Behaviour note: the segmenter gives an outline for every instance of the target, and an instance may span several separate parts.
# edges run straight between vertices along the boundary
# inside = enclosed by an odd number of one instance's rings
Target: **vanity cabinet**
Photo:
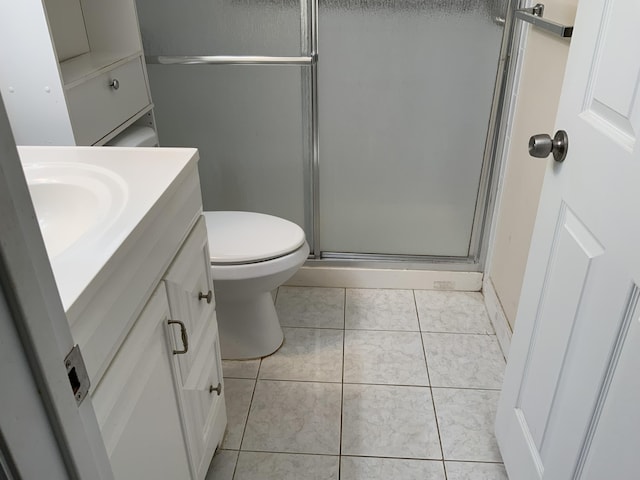
[[[127,336],[92,394],[94,406],[116,479],[186,479],[203,480],[217,446],[222,440],[226,424],[226,412],[218,332],[209,263],[207,236],[204,218],[200,216],[140,315],[136,318]]]
[[[0,40],[4,46],[0,51],[0,89],[17,145],[102,145],[134,122],[152,123],[151,111],[152,106],[134,0],[21,0],[4,6],[5,13],[0,16]]]
[[[210,272],[210,260],[197,165],[198,151],[192,148],[133,148],[19,147],[24,170],[45,165],[52,181],[65,180],[67,168],[78,178],[107,190],[110,184],[100,182],[99,172],[123,188],[111,190],[114,212],[98,230],[90,230],[62,252],[51,251],[49,257],[73,339],[81,351],[86,374],[90,381],[89,393],[116,480],[203,480],[217,445],[221,444],[226,424],[226,417],[217,321]],[[120,205],[117,195],[125,197]],[[56,173],[55,165],[63,167]]]

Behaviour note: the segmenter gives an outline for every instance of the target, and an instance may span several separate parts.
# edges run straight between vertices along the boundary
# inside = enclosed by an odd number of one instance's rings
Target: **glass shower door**
[[[318,71],[320,174],[320,244],[325,257],[340,257],[340,253],[468,257],[477,203],[502,39],[506,0],[320,0],[319,17]]]
[[[507,0],[318,0],[233,0],[136,0],[161,146],[196,146],[202,155],[199,166],[205,210],[252,210],[290,219],[304,228],[315,258],[430,259],[474,259],[483,219],[480,200],[486,192],[487,160],[484,155],[494,96]]]
[[[247,210],[266,213],[289,219],[304,228],[308,238],[312,238],[310,213],[310,133],[308,107],[311,98],[309,83],[312,60],[308,38],[307,3],[291,0],[245,2],[237,0],[137,0],[137,5],[157,126],[161,145],[198,147],[200,154],[199,170],[205,210]]]

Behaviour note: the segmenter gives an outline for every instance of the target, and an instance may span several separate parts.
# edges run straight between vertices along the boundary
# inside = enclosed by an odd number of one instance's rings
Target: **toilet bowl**
[[[303,230],[297,225],[287,220],[261,213],[230,211],[203,212],[206,221],[211,261],[211,273],[214,285],[222,359],[246,359],[262,357],[275,352],[283,342],[283,334],[275,308],[271,292],[292,276],[302,265],[310,252]]]

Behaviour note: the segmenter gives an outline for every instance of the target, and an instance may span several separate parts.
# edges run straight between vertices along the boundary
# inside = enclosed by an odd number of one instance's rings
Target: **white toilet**
[[[208,232],[211,261],[211,270],[214,286],[222,359],[246,359],[262,357],[275,352],[283,342],[283,334],[270,292],[292,276],[302,265],[309,255],[309,249],[304,232],[298,225],[278,217],[258,213],[234,211],[204,212]]]
[[[222,359],[246,359],[262,357],[275,352],[283,342],[283,335],[270,292],[292,276],[301,266],[309,255],[309,249],[304,232],[298,225],[277,217],[257,213],[233,211],[204,212],[208,233],[212,275],[214,286]],[[158,145],[158,138],[153,128],[142,126],[131,126],[106,145],[129,147],[152,147]]]

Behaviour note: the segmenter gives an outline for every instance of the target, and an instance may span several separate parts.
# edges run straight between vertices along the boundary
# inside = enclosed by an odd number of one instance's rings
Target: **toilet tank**
[[[104,145],[108,146],[129,147],[156,147],[159,145],[157,133],[151,126],[132,125]]]

